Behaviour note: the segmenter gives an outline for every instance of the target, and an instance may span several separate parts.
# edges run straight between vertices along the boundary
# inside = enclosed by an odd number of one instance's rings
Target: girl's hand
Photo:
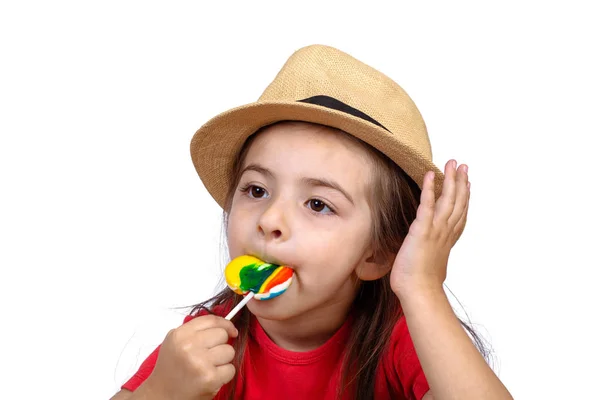
[[[231,322],[215,315],[204,315],[196,318],[169,332],[161,346],[154,370],[143,385],[145,392],[162,399],[197,400],[212,399],[224,384],[228,383],[235,376],[235,369],[232,363],[234,356],[234,349],[228,342],[229,338],[237,337],[238,331]]]
[[[408,233],[395,259],[391,274],[391,287],[398,296],[407,295],[411,290],[430,289],[442,289],[442,285],[446,277],[447,267],[450,251],[461,235],[466,223],[470,192],[470,186],[467,173],[468,168],[464,164],[457,168],[457,161],[451,160],[445,165],[443,188],[441,196],[436,203],[434,192],[434,173],[430,171],[425,175],[421,197],[421,201],[417,211],[417,216],[411,225]]]

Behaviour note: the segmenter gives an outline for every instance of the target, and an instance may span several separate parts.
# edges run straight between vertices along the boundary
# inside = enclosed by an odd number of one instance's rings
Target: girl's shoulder
[[[405,316],[402,313],[398,318],[392,330],[388,344],[388,349],[397,354],[401,353],[405,355],[408,354],[416,354],[414,346],[406,320]]]
[[[387,350],[382,353],[381,364],[385,372],[388,383],[400,390],[402,390],[407,398],[413,398],[412,395],[419,399],[429,390],[429,386],[423,371],[412,340],[405,317],[402,314],[398,319],[393,328],[389,341]]]

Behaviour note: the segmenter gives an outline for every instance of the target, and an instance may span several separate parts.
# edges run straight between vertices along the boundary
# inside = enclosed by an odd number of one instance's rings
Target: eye
[[[248,193],[248,195],[252,198],[257,198],[255,199],[264,198],[267,194],[267,193],[265,189],[259,186],[253,185],[249,185],[241,189],[244,192]]]
[[[318,199],[313,199],[309,200],[307,205],[311,210],[316,212],[319,213],[328,214],[332,214],[334,213],[332,209],[323,201]]]

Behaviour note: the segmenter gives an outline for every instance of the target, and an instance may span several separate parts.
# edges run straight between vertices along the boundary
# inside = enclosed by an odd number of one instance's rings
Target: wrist
[[[402,302],[402,299],[407,299],[415,297],[419,297],[437,295],[444,292],[443,282],[440,282],[433,279],[429,279],[422,277],[424,278],[414,278],[406,279],[394,288],[393,290],[396,295]]]
[[[412,279],[404,282],[396,288],[395,287],[394,292],[404,307],[409,304],[415,302],[420,302],[429,299],[438,299],[441,297],[446,298],[442,283],[436,282],[432,280],[422,279]]]
[[[170,396],[164,392],[163,388],[159,385],[155,385],[150,375],[135,391],[132,400],[171,400]]]

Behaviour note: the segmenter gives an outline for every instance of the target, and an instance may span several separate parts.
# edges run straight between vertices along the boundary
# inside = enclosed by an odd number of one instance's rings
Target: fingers
[[[459,219],[456,224],[454,230],[454,235],[456,239],[457,240],[461,235],[466,225],[467,218],[470,198],[470,182],[467,182],[467,197],[466,204],[460,218]]]
[[[201,331],[209,329],[218,328],[225,330],[228,336],[233,338],[237,337],[238,333],[233,323],[219,316],[213,315],[206,315],[195,318],[186,324],[181,327],[197,331]]]
[[[235,374],[235,366],[230,363],[219,365],[220,366],[215,366],[209,371],[200,371],[200,375],[205,379],[202,380],[206,382],[204,386],[206,388],[205,393],[208,392],[211,394],[211,398],[215,398],[222,386],[230,382],[234,378]],[[206,397],[198,397],[203,399]]]
[[[212,348],[208,352],[208,356],[213,364],[213,365],[218,366],[228,364],[232,362],[234,358],[235,354],[234,348],[230,345],[226,344],[222,344]]]
[[[235,375],[235,367],[231,364],[224,364],[226,365],[221,365],[216,367],[216,373],[218,378],[222,385],[226,384],[232,380]]]
[[[210,328],[202,331],[202,344],[201,342],[202,347],[208,349],[213,348],[217,346],[225,344],[228,342],[229,338],[228,332],[222,328]]]
[[[418,225],[425,231],[436,232],[440,227],[444,231],[457,233],[459,237],[465,227],[470,193],[470,184],[468,180],[468,166],[464,164],[457,167],[457,161],[451,160],[446,163],[444,173],[444,180],[440,197],[436,202],[435,198],[434,179],[435,175],[431,170],[426,174],[424,179],[420,205],[417,211],[417,219],[422,223]]]
[[[444,179],[442,193],[436,205],[436,209],[435,211],[436,215],[435,219],[442,222],[448,221],[454,209],[456,198],[456,166],[457,164],[455,160],[451,160],[446,163],[444,171]]]
[[[235,374],[235,369],[233,362],[235,355],[235,349],[227,342],[233,337],[237,337],[237,331],[232,323],[219,316],[211,315],[205,315],[194,318],[168,333],[162,345],[153,373],[155,381],[168,388],[165,392],[173,393],[173,398],[189,398],[190,393],[197,393],[202,399],[211,394],[210,399],[214,396],[222,386],[232,380]]]
[[[448,225],[453,228],[457,225],[467,210],[467,203],[469,194],[468,183],[468,167],[463,164],[458,169],[456,173],[455,194],[455,200],[454,205],[448,220]]]
[[[420,204],[417,210],[417,215],[416,219],[427,226],[431,224],[433,220],[435,203],[435,197],[434,184],[435,172],[430,171],[425,174],[420,200]]]

